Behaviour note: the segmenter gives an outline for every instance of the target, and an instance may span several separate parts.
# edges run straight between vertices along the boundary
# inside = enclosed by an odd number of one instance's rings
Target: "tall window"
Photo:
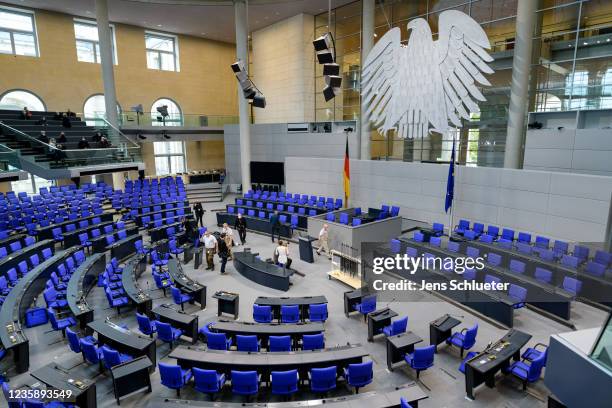
[[[145,41],[147,61],[147,67],[151,69],[171,71],[179,71],[178,46],[178,40],[176,36],[162,34],[149,32],[145,32]]]
[[[97,94],[90,97],[86,100],[83,108],[84,118],[89,126],[103,126],[103,122],[100,118],[105,118],[106,114],[106,109],[105,104],[104,95]],[[121,107],[117,102],[117,111],[120,117],[121,111]]]
[[[47,180],[29,173],[27,179],[15,181],[11,182],[11,190],[16,193],[23,192],[30,194],[38,194],[40,189],[40,188],[44,187],[48,188],[53,185],[53,180]],[[20,170],[12,166],[9,166],[8,170]]]
[[[166,126],[182,126],[182,117],[180,107],[173,101],[169,99],[165,98],[160,98],[153,103],[151,109],[151,120],[153,126],[161,126],[165,123]],[[168,111],[168,115],[163,121],[162,115],[158,112],[157,108],[164,107],[162,106],[166,106]]]
[[[32,12],[5,8],[0,8],[0,53],[27,56],[38,56],[38,50],[35,26],[34,15]]]
[[[5,93],[0,99],[0,107],[4,109],[10,109],[21,110],[25,107],[32,111],[46,111],[45,106],[42,100],[37,96],[27,91],[21,90],[14,90]]]
[[[154,142],[154,150],[156,173],[158,176],[170,174],[181,173],[185,171],[185,161],[184,144],[180,141],[171,141],[169,142]]]
[[[100,50],[98,32],[97,26],[95,22],[80,20],[75,19],[74,24],[75,37],[76,41],[77,59],[82,62],[99,63],[101,62]],[[116,46],[115,35],[114,30],[114,26],[110,25],[111,35],[111,43],[113,58],[113,63],[117,65]]]

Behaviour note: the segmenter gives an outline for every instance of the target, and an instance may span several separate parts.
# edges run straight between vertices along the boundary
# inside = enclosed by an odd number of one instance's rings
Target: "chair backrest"
[[[348,380],[349,384],[361,384],[366,383],[372,380],[373,376],[373,362],[371,361],[361,363],[353,364],[349,364],[347,371]]]
[[[153,328],[150,319],[145,315],[139,314],[141,313],[136,313],[137,320],[139,328],[140,331],[144,334],[148,335],[152,333],[153,332]]]
[[[272,319],[271,306],[267,305],[262,305],[254,304],[253,307],[253,318],[256,322],[265,323],[270,322]]]
[[[161,322],[157,322],[156,325],[158,335],[159,339],[163,340],[168,341],[172,340],[173,335],[172,330],[172,326],[168,323]]]
[[[605,266],[607,266],[611,263],[612,259],[612,253],[602,250],[597,250],[595,253],[593,260],[596,262]]]
[[[121,364],[120,355],[119,357],[119,352],[105,345],[101,347],[103,348],[102,349],[104,361],[105,366],[110,369],[111,368],[117,365]]]
[[[452,241],[448,241],[447,245],[447,249],[452,252],[459,252],[460,246],[461,245],[457,242]]]
[[[69,346],[72,351],[76,353],[81,353],[81,350],[79,338],[77,334],[68,327],[68,328],[65,329],[66,336],[68,340]]]
[[[414,232],[413,236],[413,240],[417,242],[424,242],[424,234],[420,232],[416,231],[418,232]]]
[[[530,243],[531,241],[531,233],[519,232],[517,240],[519,242]]]
[[[598,276],[602,276],[605,274],[606,266],[600,263],[598,263],[594,261],[589,261],[586,266],[586,272],[590,273],[591,275]]]
[[[271,352],[286,352],[291,351],[291,338],[288,334],[284,336],[269,336],[269,345],[268,350]]]
[[[490,283],[490,284],[494,283],[498,284],[501,283],[501,279],[495,276],[487,274],[486,276],[485,274],[484,282],[486,283]]]
[[[399,253],[400,249],[401,249],[401,244],[399,240],[397,239],[391,239],[390,242],[390,250],[394,253]]]
[[[176,304],[181,304],[182,302],[182,294],[179,288],[172,286],[171,289],[173,300]]]
[[[544,268],[538,267],[536,267],[534,275],[535,278],[539,281],[547,283],[551,283],[553,274],[550,270]]]
[[[325,389],[330,387],[331,384],[335,386],[337,377],[337,366],[329,366],[331,367],[319,368],[312,368],[310,372],[311,374],[310,382],[313,389],[319,388],[323,388]]]
[[[236,335],[236,343],[238,351],[255,352],[259,351],[259,347],[258,340],[256,335]]]
[[[511,229],[507,228],[503,228],[502,233],[502,238],[512,241],[514,240],[515,231]]]
[[[170,388],[181,388],[184,384],[183,378],[180,366],[162,363],[160,361],[159,366],[159,370],[162,384]]]
[[[97,364],[99,361],[98,353],[93,343],[92,343],[84,338],[80,338],[80,345],[83,356],[85,360],[93,364]]]
[[[523,274],[525,271],[526,264],[523,262],[515,259],[511,259],[510,262],[510,270],[516,273]]]
[[[580,280],[567,276],[566,276],[563,281],[562,285],[564,289],[576,295],[580,292],[582,286],[582,282]]]
[[[460,218],[458,225],[458,230],[466,230],[470,228],[470,224],[469,220],[461,219]]]
[[[441,245],[441,238],[439,237],[431,237],[430,240],[430,245],[434,246],[435,247],[440,247]]]
[[[211,331],[211,333],[207,335],[207,345],[209,349],[222,350],[227,350],[227,344],[226,335],[223,333],[212,333]]]
[[[565,266],[567,266],[576,269],[578,268],[579,260],[577,257],[570,255],[564,254],[561,259],[561,264]]]
[[[323,319],[323,320],[327,318],[328,314],[328,310],[326,302],[321,304],[313,304],[309,305],[309,316],[311,320],[316,319],[316,320]]]
[[[209,370],[201,369],[194,367],[192,370],[194,381],[194,385],[196,389],[202,392],[219,392],[219,384],[217,378],[217,372],[214,370]]]
[[[281,320],[286,321],[294,321],[299,319],[299,306],[295,305],[282,305],[281,308]]]
[[[433,365],[434,359],[435,346],[426,346],[428,347],[415,348],[413,359],[413,368],[427,368]]]
[[[435,222],[437,223],[433,223],[432,228],[434,232],[439,233],[443,233],[444,231],[444,224]]]
[[[535,242],[535,246],[541,248],[548,248],[550,244],[550,239],[546,237],[540,236],[536,236]]]
[[[408,316],[404,316],[406,317],[399,319],[392,322],[392,329],[393,335],[394,335],[406,332],[408,321]]]
[[[467,246],[466,249],[466,255],[471,258],[475,258],[479,257],[480,253],[480,250],[477,248],[471,246]]]
[[[527,289],[523,287],[514,284],[510,284],[509,286],[508,293],[509,296],[519,302],[523,302],[526,300],[527,294]]]
[[[477,334],[478,330],[478,324],[475,324],[474,326],[467,330],[466,331],[464,337],[463,347],[467,349],[473,347],[476,341]]]
[[[538,357],[531,361],[528,372],[527,379],[530,382],[534,382],[538,380],[541,376],[541,372],[546,363],[547,355],[547,351],[541,353]]]
[[[317,334],[309,335],[303,335],[303,350],[309,350],[324,349],[324,335],[321,333]]]
[[[487,230],[487,235],[491,236],[496,238],[499,234],[499,227],[492,225],[488,225]]]
[[[486,234],[484,234],[479,237],[479,240],[484,243],[491,243],[494,241],[494,237],[490,235]]]
[[[272,392],[284,393],[292,391],[297,390],[298,374],[297,369],[292,370],[284,371],[272,371],[271,376]]]
[[[487,258],[487,262],[492,265],[497,266],[499,266],[501,263],[501,257],[499,254],[495,253],[488,253]]]
[[[232,391],[239,393],[252,393],[257,391],[258,387],[258,376],[257,371],[240,371],[232,370],[231,375]]]

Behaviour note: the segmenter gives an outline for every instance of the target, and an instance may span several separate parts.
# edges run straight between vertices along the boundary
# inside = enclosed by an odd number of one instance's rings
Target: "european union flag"
[[[451,208],[453,200],[454,194],[454,179],[455,173],[454,175],[455,165],[455,139],[453,135],[453,144],[452,149],[451,160],[449,166],[449,171],[447,181],[447,189],[445,201],[445,212],[448,212],[449,208]]]

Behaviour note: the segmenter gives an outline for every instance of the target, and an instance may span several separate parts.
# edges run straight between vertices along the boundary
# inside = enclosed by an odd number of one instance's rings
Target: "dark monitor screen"
[[[284,185],[284,162],[257,162],[253,161],[250,163],[251,177],[251,182],[254,183],[271,184]]]

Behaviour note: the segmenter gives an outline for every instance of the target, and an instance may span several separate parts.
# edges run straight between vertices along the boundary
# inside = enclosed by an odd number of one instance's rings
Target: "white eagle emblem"
[[[428,132],[446,133],[449,128],[461,126],[461,118],[470,119],[469,114],[480,112],[476,101],[486,101],[476,84],[491,86],[482,73],[490,74],[494,71],[485,63],[494,60],[485,50],[491,48],[486,34],[479,24],[466,14],[454,9],[440,13],[438,38],[435,42],[426,19],[420,18],[408,22],[407,29],[412,30],[407,46],[401,44],[401,32],[398,26],[388,31],[376,44],[366,58],[362,72],[362,96],[368,118],[383,136],[393,129],[402,138],[426,137]]]

